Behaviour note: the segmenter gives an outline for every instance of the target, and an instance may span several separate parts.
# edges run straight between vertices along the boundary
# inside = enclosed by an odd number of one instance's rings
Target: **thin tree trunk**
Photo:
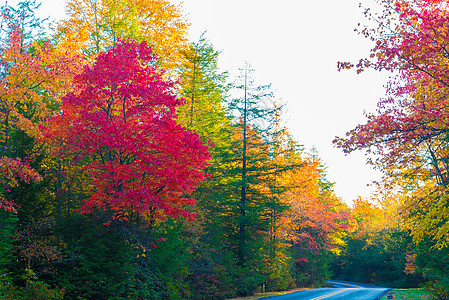
[[[247,102],[247,66],[245,66],[245,74],[244,97],[244,101],[243,124],[243,144],[242,167],[242,182],[241,191],[240,210],[241,218],[239,226],[239,255],[240,263],[243,264],[244,262],[244,250],[245,246],[246,222],[246,168],[247,158],[246,154],[247,148]]]

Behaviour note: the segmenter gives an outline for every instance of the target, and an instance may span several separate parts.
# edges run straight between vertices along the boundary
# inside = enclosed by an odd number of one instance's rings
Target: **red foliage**
[[[307,257],[301,257],[295,260],[296,263],[300,263],[301,264],[305,262],[309,262]]]
[[[351,152],[358,149],[365,149],[379,155],[378,164],[387,168],[393,165],[408,166],[417,163],[417,152],[422,150],[427,143],[446,134],[449,115],[446,95],[449,90],[449,74],[447,50],[447,41],[449,37],[449,14],[446,8],[447,1],[426,0],[422,1],[412,1],[396,0],[394,7],[395,16],[399,15],[398,24],[395,32],[378,37],[371,55],[373,62],[367,63],[364,59],[357,65],[358,69],[367,66],[380,70],[388,70],[400,73],[396,81],[392,81],[388,87],[388,97],[378,102],[378,110],[376,114],[370,114],[366,123],[358,126],[347,134],[347,138],[337,138],[334,142],[346,152]],[[382,24],[390,24],[386,18]]]
[[[173,82],[163,79],[163,72],[156,66],[156,58],[149,46],[144,42],[140,44],[123,42],[107,52],[100,54],[92,67],[85,67],[84,71],[74,79],[75,92],[66,95],[63,99],[62,114],[50,120],[46,133],[46,140],[58,147],[59,155],[73,158],[80,163],[84,162],[86,170],[92,178],[91,184],[87,185],[90,195],[85,201],[80,211],[84,213],[91,213],[96,209],[112,211],[114,219],[125,219],[128,212],[150,213],[152,217],[178,216],[193,217],[180,207],[186,204],[193,205],[194,199],[181,197],[193,192],[195,186],[206,178],[203,171],[209,157],[207,146],[203,145],[195,132],[191,132],[176,122],[176,108],[182,101],[175,93]]]
[[[26,160],[22,160],[18,158],[14,159],[4,157],[0,159],[0,189],[8,192],[10,187],[16,186],[21,182],[29,183],[30,182],[38,182],[42,179],[40,175],[32,168],[31,168]],[[12,212],[16,212],[17,205],[11,200],[6,199],[0,192],[0,209]]]

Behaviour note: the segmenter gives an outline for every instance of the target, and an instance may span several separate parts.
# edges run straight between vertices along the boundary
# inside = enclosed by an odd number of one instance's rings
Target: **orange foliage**
[[[101,0],[97,1],[83,0],[68,0],[66,11],[68,18],[60,22],[57,27],[61,41],[69,51],[87,52],[83,53],[92,59],[102,51],[106,50],[115,45],[117,41],[131,39],[137,42],[146,41],[150,42],[162,63],[163,68],[167,70],[174,70],[181,60],[182,56],[181,52],[188,49],[187,31],[188,24],[181,12],[180,7],[176,6],[165,0]]]
[[[2,125],[0,140],[6,148],[9,133],[8,128],[12,126],[23,131],[30,136],[36,138],[40,136],[38,125],[53,114],[52,110],[59,107],[60,103],[59,97],[66,91],[66,83],[80,66],[76,58],[70,58],[60,55],[48,42],[43,45],[33,44],[34,52],[32,56],[22,43],[22,35],[16,27],[10,34],[8,47],[3,52],[2,62],[6,70],[6,75],[0,82],[0,121]]]
[[[18,181],[39,181],[41,178],[39,174],[29,166],[27,159],[9,158],[11,145],[11,134],[15,131],[22,131],[30,137],[37,139],[41,137],[40,125],[57,111],[60,105],[60,97],[67,89],[66,83],[70,80],[80,65],[76,56],[69,58],[48,42],[41,45],[35,42],[30,46],[24,45],[23,35],[19,28],[13,27],[9,34],[6,46],[1,50],[2,54],[1,67],[4,75],[0,82],[0,180],[5,188],[18,185]],[[15,205],[13,201],[7,200],[0,194],[0,207],[10,211],[15,211]]]
[[[339,199],[334,195],[332,191],[325,188],[322,183],[323,170],[321,168],[319,159],[313,157],[304,159],[302,167],[288,172],[284,179],[290,186],[294,187],[286,193],[286,200],[287,198],[291,209],[285,213],[282,218],[283,224],[281,229],[287,241],[300,244],[301,249],[307,250],[314,253],[318,253],[323,249],[330,249],[334,246],[332,236],[340,227],[340,221],[346,218],[343,212],[343,206]]]

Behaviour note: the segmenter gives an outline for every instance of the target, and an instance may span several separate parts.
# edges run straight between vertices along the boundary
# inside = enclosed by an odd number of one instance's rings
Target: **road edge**
[[[389,292],[393,290],[392,288],[388,288],[387,290],[373,300],[379,300],[384,296],[388,294]]]

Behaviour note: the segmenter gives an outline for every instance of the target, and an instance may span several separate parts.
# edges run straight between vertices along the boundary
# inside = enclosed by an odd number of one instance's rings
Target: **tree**
[[[193,204],[195,200],[183,197],[193,192],[195,186],[207,177],[204,172],[209,156],[206,146],[199,141],[197,134],[186,129],[176,123],[176,107],[183,102],[175,93],[173,82],[162,80],[163,72],[155,65],[156,57],[146,43],[122,42],[107,52],[99,55],[94,65],[86,68],[74,81],[76,92],[67,94],[63,99],[62,114],[51,119],[46,130],[46,140],[53,145],[60,155],[71,157],[82,165],[94,184],[87,186],[88,196],[81,209],[82,213],[106,212],[105,224],[113,219],[134,221],[145,220],[152,226],[155,220],[169,216],[174,217],[178,216],[193,217],[182,208],[185,204]]]
[[[416,259],[419,252],[402,220],[400,210],[400,205],[403,195],[396,193],[393,187],[387,180],[378,184],[376,192],[371,195],[369,199],[359,197],[354,200],[351,210],[352,215],[351,226],[348,230],[348,234],[344,238],[345,244],[342,250],[333,261],[333,271],[336,277],[343,280],[374,283],[374,284],[405,288],[418,286],[423,280],[423,273],[417,268]]]
[[[67,19],[60,21],[57,27],[57,35],[60,42],[79,51],[85,50],[87,56],[94,57],[103,51],[115,46],[119,40],[134,40],[138,42],[145,41],[151,43],[154,52],[156,52],[163,68],[171,72],[175,70],[181,61],[182,56],[181,51],[186,50],[188,46],[187,37],[187,30],[188,24],[181,12],[180,8],[166,0],[145,0],[141,1],[129,0],[122,1],[112,0],[70,0],[67,4]]]
[[[179,123],[198,133],[200,139],[209,146],[209,151],[211,155],[206,171],[211,177],[200,184],[192,195],[196,200],[195,206],[188,210],[196,214],[195,223],[179,219],[165,223],[158,229],[175,238],[168,239],[163,246],[167,251],[162,251],[161,246],[155,252],[161,253],[155,259],[166,262],[162,269],[173,275],[166,277],[172,281],[172,286],[177,288],[185,294],[186,288],[180,277],[184,277],[190,288],[190,292],[200,299],[216,298],[227,294],[231,296],[235,294],[232,287],[235,280],[231,275],[234,265],[232,254],[225,240],[222,219],[228,195],[225,189],[229,174],[228,164],[223,157],[224,152],[232,151],[232,137],[234,133],[226,103],[230,86],[227,72],[221,72],[218,68],[219,53],[207,39],[203,33],[197,42],[192,42],[187,50],[182,52],[183,59],[178,71],[180,84],[179,91],[185,102],[177,110]]]
[[[18,186],[20,180],[27,182],[32,181],[38,182],[41,178],[30,165],[36,153],[29,149],[35,147],[35,143],[20,144],[23,139],[31,139],[35,141],[41,137],[39,126],[44,120],[52,115],[53,111],[59,107],[58,95],[64,90],[65,80],[69,80],[79,65],[76,57],[69,58],[58,54],[49,42],[40,42],[30,41],[32,31],[36,29],[38,20],[31,14],[36,7],[33,1],[25,1],[20,3],[19,10],[5,5],[2,14],[2,21],[5,25],[6,43],[2,43],[0,51],[2,57],[0,63],[1,78],[0,83],[0,148],[1,180],[4,188],[9,189],[13,186]],[[9,210],[14,210],[14,202],[1,197],[0,206]]]
[[[244,295],[252,293],[257,286],[261,286],[265,280],[269,281],[269,289],[276,289],[282,284],[289,288],[292,282],[285,264],[286,258],[283,252],[282,240],[277,238],[274,230],[278,227],[279,215],[289,207],[281,200],[285,187],[279,180],[282,173],[295,167],[290,161],[283,159],[287,148],[285,129],[280,124],[280,116],[281,106],[274,100],[268,86],[257,86],[251,76],[251,71],[247,64],[233,92],[237,97],[228,100],[227,106],[232,113],[232,122],[225,139],[216,148],[217,154],[214,158],[220,173],[217,177],[212,176],[212,180],[216,180],[217,185],[212,193],[216,197],[210,199],[208,209],[214,213],[214,226],[209,230],[214,238],[227,248],[227,252],[232,253],[233,269],[238,271],[236,275],[232,272],[237,294]],[[288,279],[281,283],[279,278]]]
[[[208,141],[218,146],[224,140],[222,131],[229,126],[230,120],[225,105],[226,98],[231,87],[227,82],[228,78],[227,72],[219,72],[218,67],[218,57],[220,53],[214,49],[212,44],[204,37],[205,33],[203,33],[197,42],[191,44],[188,50],[183,51],[183,59],[179,69],[179,79],[181,84],[180,88],[181,94],[187,101],[178,109],[178,113],[181,124],[197,132],[204,141]]]
[[[7,47],[9,40],[9,36],[12,31],[16,30],[20,31],[22,38],[22,45],[26,48],[38,40],[42,40],[44,36],[43,22],[45,24],[46,19],[37,18],[35,13],[41,5],[34,0],[23,0],[18,2],[16,6],[12,6],[6,3],[0,8],[0,13],[2,17],[0,32],[2,39],[1,43],[3,48]]]
[[[43,167],[42,160],[45,155],[39,141],[42,134],[40,126],[60,108],[59,96],[63,93],[66,87],[65,82],[69,80],[80,66],[78,57],[69,57],[44,38],[41,20],[33,14],[39,6],[32,0],[20,1],[15,8],[6,4],[1,8],[0,77],[0,192],[0,208],[17,213],[17,217],[3,211],[0,217],[4,233],[8,233],[7,243],[2,243],[2,270],[10,276],[11,283],[24,282],[26,288],[17,290],[17,296],[27,298],[47,293],[46,299],[53,298],[45,284],[35,281],[31,267],[36,267],[36,273],[48,268],[51,256],[59,250],[49,244],[55,242],[55,236],[51,234],[51,230],[39,231],[30,230],[34,225],[48,220],[51,213],[51,197],[40,192],[49,181],[42,171]],[[25,281],[22,280],[24,271],[25,267]],[[4,254],[5,249],[10,252]]]
[[[309,160],[302,167],[289,173],[285,179],[290,182],[291,189],[286,194],[290,207],[288,211],[283,214],[284,221],[283,228],[285,238],[296,247],[298,251],[293,256],[300,258],[305,257],[307,252],[317,254],[322,250],[331,248],[331,234],[338,229],[337,220],[342,217],[339,211],[333,211],[338,201],[333,195],[327,195],[321,181],[323,173],[319,162],[316,157],[307,159]]]
[[[368,115],[367,123],[358,126],[347,134],[347,138],[336,139],[335,143],[349,153],[357,149],[365,149],[379,157],[373,162],[389,175],[404,178],[404,192],[410,194],[405,203],[405,210],[414,224],[411,228],[416,240],[420,240],[430,232],[437,239],[440,246],[446,245],[449,240],[447,227],[441,225],[445,223],[447,212],[447,190],[449,165],[447,135],[447,122],[448,114],[446,96],[449,91],[448,61],[446,45],[449,20],[449,14],[443,1],[392,1],[380,1],[388,8],[385,14],[380,20],[380,24],[391,31],[379,30],[379,36],[372,36],[376,43],[371,55],[374,61],[362,60],[358,63],[359,70],[369,67],[399,72],[396,80],[390,83],[387,98],[379,101],[377,113]]]
[[[255,215],[261,212],[261,207],[257,208],[263,201],[255,201],[259,196],[264,198],[264,195],[258,192],[257,185],[263,176],[265,176],[269,168],[269,159],[267,133],[269,129],[275,113],[274,109],[265,105],[270,105],[269,100],[271,96],[268,85],[262,86],[254,86],[254,81],[249,78],[251,70],[248,64],[246,64],[241,76],[239,85],[235,87],[241,94],[241,96],[231,101],[230,106],[238,119],[237,123],[239,135],[236,141],[237,151],[241,165],[238,168],[240,178],[238,182],[238,188],[240,191],[239,202],[238,239],[237,250],[239,262],[242,266],[248,258],[249,248],[247,250],[249,237],[250,224],[257,221],[251,218],[261,218]],[[268,101],[268,103],[263,103],[263,101]]]

